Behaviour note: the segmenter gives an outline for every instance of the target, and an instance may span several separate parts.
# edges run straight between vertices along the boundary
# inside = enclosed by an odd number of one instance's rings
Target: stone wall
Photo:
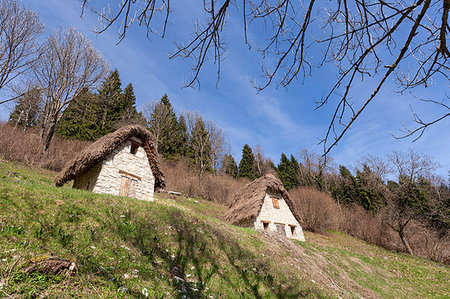
[[[305,241],[304,235],[301,226],[295,218],[288,206],[285,200],[279,195],[270,194],[266,194],[264,200],[261,210],[254,224],[255,229],[260,230],[264,230],[268,231],[272,233],[279,233],[277,230],[277,223],[278,225],[278,229],[280,229],[280,225],[284,225],[285,234],[288,238],[295,239],[302,241]],[[278,198],[278,203],[279,209],[274,208],[271,196]],[[294,227],[294,232],[292,235],[291,226]],[[265,228],[264,223],[268,223]]]
[[[93,167],[87,172],[81,176],[75,178],[73,186],[73,188],[81,189],[86,190],[93,191],[95,185],[97,181],[97,179],[102,167],[102,162],[99,162],[98,164]]]
[[[144,200],[153,201],[155,180],[144,149],[141,145],[135,154],[130,153],[131,145],[131,141],[126,141],[103,160],[100,172],[92,189],[93,192],[98,193],[103,193],[116,195],[120,195],[121,184],[123,176],[138,180],[137,181],[136,192],[136,198]]]

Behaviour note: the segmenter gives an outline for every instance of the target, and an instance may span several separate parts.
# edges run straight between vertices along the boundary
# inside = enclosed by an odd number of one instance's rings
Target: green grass
[[[68,187],[58,188],[53,186],[54,173],[40,169],[25,167],[17,164],[0,162],[0,296],[35,297],[39,296],[58,297],[144,297],[144,293],[151,298],[210,298],[288,298],[311,297],[386,297],[390,298],[409,297],[449,297],[446,285],[450,279],[448,267],[427,260],[390,252],[340,233],[330,232],[324,235],[306,233],[307,243],[302,243],[268,236],[247,228],[241,228],[230,225],[221,220],[225,207],[206,201],[158,194],[156,202],[146,202],[128,198],[96,194]],[[48,256],[56,256],[75,262],[78,270],[72,275],[46,275],[39,272],[25,273],[23,269],[31,258],[44,258]]]

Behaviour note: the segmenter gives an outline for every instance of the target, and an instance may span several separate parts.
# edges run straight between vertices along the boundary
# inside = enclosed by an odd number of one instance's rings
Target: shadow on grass
[[[157,267],[167,275],[168,284],[174,288],[176,297],[199,298],[208,297],[210,290],[207,285],[214,284],[216,293],[219,288],[222,296],[239,296],[259,298],[267,297],[288,298],[296,298],[308,296],[313,291],[309,289],[303,289],[298,285],[298,281],[281,280],[272,276],[270,267],[251,252],[243,247],[240,243],[221,230],[199,221],[195,218],[176,210],[169,209],[164,212],[164,224],[158,215],[158,221],[149,217],[135,217],[131,214],[125,214],[125,217],[120,218],[117,213],[111,213],[107,225],[114,229],[122,239],[139,250],[142,256],[147,257],[149,262],[155,266],[157,261],[161,263]],[[113,274],[98,270],[97,275],[103,275],[109,280],[113,279]],[[165,230],[169,224],[169,231]],[[118,282],[117,287],[121,287]]]

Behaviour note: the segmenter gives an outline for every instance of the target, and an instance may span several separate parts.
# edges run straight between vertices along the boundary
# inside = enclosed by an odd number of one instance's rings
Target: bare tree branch
[[[47,151],[55,129],[60,120],[62,112],[73,99],[85,88],[93,85],[101,79],[106,73],[108,69],[107,64],[102,55],[93,48],[89,41],[82,35],[72,28],[68,30],[59,30],[49,36],[42,50],[43,52],[40,58],[34,67],[35,76],[43,90],[44,101],[44,105],[41,122],[41,138],[43,142],[43,150]]]
[[[37,15],[32,11],[27,9],[14,0],[0,0],[0,89],[1,89],[30,69],[38,57],[38,48],[36,40],[45,28],[39,20]],[[2,104],[13,100],[11,99],[0,102]]]
[[[171,58],[180,57],[193,59],[192,76],[185,86],[197,86],[202,68],[207,62],[217,66],[217,78],[220,79],[221,63],[227,49],[226,42],[222,37],[230,5],[240,6],[243,20],[244,43],[251,47],[247,35],[250,26],[266,26],[265,35],[258,51],[262,59],[261,69],[266,81],[261,85],[254,84],[259,92],[272,85],[287,87],[297,78],[305,79],[314,69],[333,64],[337,71],[337,78],[323,98],[317,102],[317,109],[333,101],[334,111],[322,142],[325,156],[339,142],[378,94],[389,79],[396,83],[401,92],[421,86],[430,86],[436,79],[449,81],[450,67],[449,63],[450,55],[448,45],[450,0],[417,0],[413,2],[405,0],[386,1],[382,0],[371,2],[364,0],[340,0],[321,5],[314,0],[293,1],[289,0],[244,0],[240,2],[229,0],[204,0],[203,4],[204,18],[197,23],[193,38],[185,44],[179,43]],[[154,32],[154,15],[160,12],[163,37],[167,28],[167,20],[171,12],[167,1],[145,0],[141,1],[123,0],[115,13],[101,5],[93,7],[93,0],[82,0],[83,5],[98,14],[104,31],[117,21],[122,20],[119,40],[123,39],[127,29],[133,22],[133,15],[138,16],[139,24],[146,26],[149,32]],[[358,78],[363,81],[369,77],[370,81],[365,96],[354,99],[354,88]],[[448,118],[445,113],[429,123],[433,124]],[[417,123],[421,121],[417,115]]]

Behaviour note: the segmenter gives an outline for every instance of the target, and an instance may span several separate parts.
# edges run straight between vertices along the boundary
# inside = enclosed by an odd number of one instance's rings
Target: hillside
[[[156,202],[146,202],[128,198],[95,194],[67,187],[57,188],[53,185],[54,172],[36,168],[27,168],[17,164],[0,162],[0,291],[3,296],[33,297],[37,296],[62,297],[77,296],[112,297],[121,296],[125,297],[226,298],[238,297],[255,298],[342,297],[416,297],[449,297],[448,284],[450,273],[448,267],[425,259],[391,252],[343,234],[332,232],[323,235],[306,232],[307,243],[296,242],[229,225],[220,219],[226,208],[208,201],[158,194]],[[31,264],[56,256],[75,263],[76,268],[69,273],[53,275],[28,270]]]

